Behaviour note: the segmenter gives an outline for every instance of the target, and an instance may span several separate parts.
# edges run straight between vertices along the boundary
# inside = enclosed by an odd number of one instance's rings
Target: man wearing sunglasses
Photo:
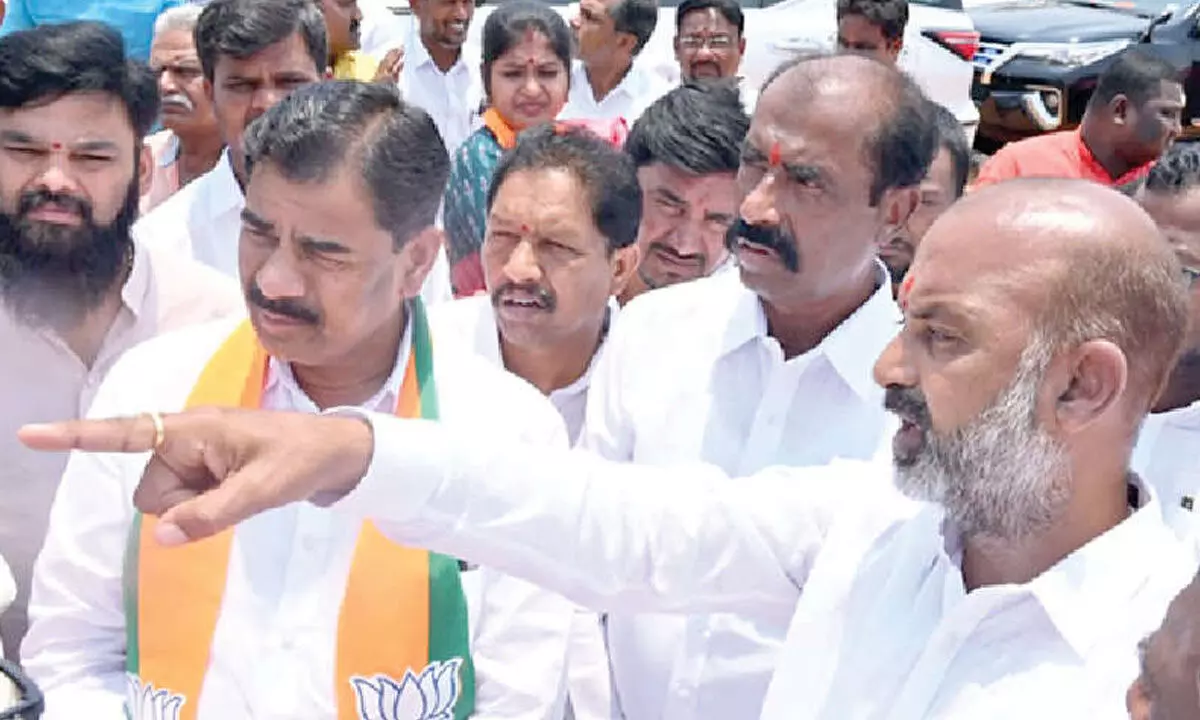
[[[1175,250],[1189,286],[1191,324],[1181,357],[1143,427],[1133,459],[1133,469],[1156,485],[1164,506],[1164,516],[1177,532],[1186,536],[1200,537],[1200,480],[1194,473],[1195,442],[1200,438],[1200,149],[1188,144],[1179,144],[1172,147],[1151,170],[1137,196],[1143,208],[1155,221]]]

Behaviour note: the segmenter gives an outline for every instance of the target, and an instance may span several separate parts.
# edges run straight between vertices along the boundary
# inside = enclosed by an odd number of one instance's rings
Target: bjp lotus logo
[[[445,661],[436,661],[429,664],[418,675],[408,670],[399,682],[387,675],[377,675],[372,678],[356,676],[350,680],[356,692],[358,716],[363,720],[454,720],[454,709],[460,694],[458,673],[463,661],[460,657]]]
[[[165,689],[156,689],[152,683],[143,684],[140,678],[129,673],[127,681],[126,715],[131,720],[178,720],[181,708],[185,702],[184,696],[172,693]]]

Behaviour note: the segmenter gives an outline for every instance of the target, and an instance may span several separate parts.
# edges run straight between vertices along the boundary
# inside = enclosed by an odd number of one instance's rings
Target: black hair
[[[522,133],[514,147],[503,155],[495,170],[487,194],[486,203],[489,213],[501,187],[508,176],[516,172],[550,169],[562,169],[571,173],[582,185],[592,209],[592,221],[607,240],[609,252],[633,245],[637,238],[642,212],[642,194],[633,162],[628,155],[586,129],[543,124]]]
[[[1147,193],[1168,194],[1175,194],[1200,187],[1200,147],[1192,143],[1174,143],[1151,169],[1145,178],[1143,188]]]
[[[909,17],[908,0],[837,0],[837,17],[838,21],[848,16],[861,16],[870,24],[879,27],[884,38],[891,41],[902,40]]]
[[[563,64],[565,72],[569,73],[571,68],[572,37],[570,29],[559,13],[545,3],[534,0],[514,0],[502,4],[489,14],[483,26],[482,49],[482,81],[489,98],[491,91],[491,68],[496,61],[515,46],[521,43],[526,32],[532,29],[546,37],[554,53]]]
[[[648,107],[634,124],[624,144],[625,152],[630,155],[637,167],[658,163],[696,175],[738,171],[741,150],[750,122],[742,104],[739,88],[734,79],[709,80],[689,80],[669,92]]]
[[[714,9],[730,23],[736,27],[739,36],[743,35],[745,22],[744,14],[740,5],[736,0],[684,0],[677,7],[675,19],[677,34],[680,30],[684,17],[694,11]]]
[[[93,21],[79,21],[57,24],[46,24],[0,37],[0,108],[17,109],[34,103],[49,102],[66,95],[88,92],[104,93],[120,99],[125,108],[136,135],[135,146],[140,147],[143,137],[151,130],[159,111],[159,94],[156,77],[145,64],[127,57],[121,33],[109,25]]]
[[[205,7],[198,19],[194,34],[197,51],[204,75],[211,82],[214,78],[217,60],[222,55],[244,60],[298,33],[301,37],[318,73],[324,72],[328,62],[328,50],[326,28],[321,10],[313,0],[212,0]]]
[[[1137,106],[1160,95],[1162,81],[1179,82],[1180,73],[1172,64],[1142,49],[1135,47],[1121,52],[1100,76],[1093,94],[1088,105],[1109,103],[1118,95],[1124,95]]]
[[[614,31],[632,34],[637,40],[633,53],[635,55],[639,53],[650,39],[656,27],[658,16],[658,5],[657,0],[618,0],[617,4],[610,8],[610,15],[614,22]]]
[[[431,117],[423,110],[402,100],[398,88],[392,84],[331,80],[300,87],[254,121],[245,132],[247,178],[261,164],[277,169],[288,180],[304,183],[325,181],[348,163],[357,165],[369,196],[377,224],[393,236],[397,250],[419,232],[434,223],[449,172],[449,158],[442,139]]]
[[[961,123],[951,111],[940,104],[932,103],[933,120],[937,134],[938,149],[944,149],[950,154],[952,168],[955,197],[961,197],[965,190],[971,170],[971,149]]]
[[[886,190],[918,185],[927,174],[938,147],[938,136],[933,108],[937,106],[926,97],[913,79],[892,66],[855,55],[841,55],[822,52],[805,52],[784,62],[771,73],[762,87],[763,95],[774,84],[813,62],[859,63],[862,68],[857,74],[861,77],[876,72],[876,90],[864,101],[873,103],[878,110],[872,127],[862,129],[867,134],[863,144],[869,166],[875,175],[870,192],[871,205],[877,204]],[[801,82],[809,82],[809,78],[797,79]]]

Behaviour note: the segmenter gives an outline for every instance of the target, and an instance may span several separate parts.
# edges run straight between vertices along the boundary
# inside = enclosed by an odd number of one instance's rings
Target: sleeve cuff
[[[342,407],[328,410],[327,414],[359,418],[370,425],[373,433],[374,447],[367,472],[354,489],[340,497],[313,497],[314,504],[333,507],[337,511],[360,520],[368,519],[389,523],[403,523],[416,519],[435,494],[449,479],[453,466],[450,439],[444,427],[434,421],[403,419],[390,415],[368,412],[355,408]]]

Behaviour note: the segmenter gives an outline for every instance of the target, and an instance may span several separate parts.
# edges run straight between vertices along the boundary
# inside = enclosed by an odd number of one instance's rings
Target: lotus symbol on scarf
[[[350,680],[356,692],[358,717],[364,720],[454,720],[454,709],[460,694],[458,673],[463,661],[460,657],[445,661],[435,661],[426,666],[418,675],[407,669],[400,682],[386,675],[377,675],[372,678],[356,676]]]
[[[165,689],[156,689],[152,683],[143,684],[140,678],[130,673],[127,677],[127,688],[126,711],[130,720],[178,720],[182,706],[185,702],[185,697]]]

